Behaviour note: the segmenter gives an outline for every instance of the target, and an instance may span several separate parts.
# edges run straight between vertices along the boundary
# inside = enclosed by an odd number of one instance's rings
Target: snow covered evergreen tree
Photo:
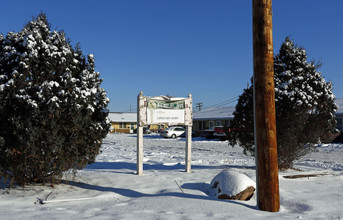
[[[101,81],[99,73],[95,71],[94,57],[91,53],[87,58],[83,55],[81,49],[77,46],[73,48],[63,32],[51,29],[45,14],[41,13],[38,17],[27,23],[20,32],[9,32],[6,36],[0,35],[0,175],[22,184],[34,182],[54,182],[55,179],[59,179],[64,171],[71,169],[79,169],[94,161],[102,142],[109,130],[108,112],[106,108],[109,100],[104,89],[100,87]]]
[[[335,97],[332,92],[332,83],[325,80],[317,69],[321,66],[312,62],[308,62],[306,51],[302,48],[295,46],[292,40],[287,37],[281,46],[279,52],[274,59],[276,120],[277,126],[278,158],[279,169],[287,169],[292,167],[294,160],[298,159],[315,149],[315,145],[322,140],[327,140],[330,135],[334,132],[336,123],[334,114],[337,108],[334,102]],[[231,145],[235,145],[239,142],[244,149],[245,153],[250,152],[253,156],[255,152],[254,141],[253,90],[252,86],[245,90],[239,98],[231,125],[232,131],[228,136]]]

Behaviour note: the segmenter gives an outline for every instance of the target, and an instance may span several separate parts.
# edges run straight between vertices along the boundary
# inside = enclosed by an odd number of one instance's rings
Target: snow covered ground
[[[62,184],[58,185],[53,188],[40,186],[16,187],[9,190],[1,182],[0,189],[0,219],[267,219],[343,219],[343,145],[336,144],[320,145],[317,152],[311,154],[296,162],[297,169],[279,173],[281,210],[276,213],[264,212],[257,209],[255,196],[249,201],[223,201],[209,195],[210,190],[209,185],[212,179],[225,168],[242,173],[255,180],[255,163],[252,157],[243,155],[240,147],[230,148],[227,143],[213,140],[209,141],[201,138],[193,138],[192,147],[192,173],[184,173],[185,139],[165,139],[153,134],[144,136],[144,167],[143,176],[136,176],[136,136],[132,134],[109,134],[102,145],[102,153],[98,155],[96,162],[85,169],[78,172],[74,179],[71,174],[66,176]],[[316,177],[310,177],[294,179],[283,178],[285,175],[326,174]],[[37,202],[37,198],[47,201],[44,205]]]

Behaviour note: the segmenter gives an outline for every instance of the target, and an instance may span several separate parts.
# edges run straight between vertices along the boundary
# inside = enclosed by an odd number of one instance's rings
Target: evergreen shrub
[[[322,141],[327,141],[336,130],[335,112],[337,107],[334,101],[335,97],[332,91],[333,87],[331,82],[326,82],[321,73],[317,70],[321,65],[314,62],[308,62],[305,49],[298,47],[287,37],[281,46],[279,52],[274,58],[275,101],[276,115],[278,163],[279,163],[279,169],[287,169],[293,166],[294,161],[315,150],[315,146]],[[230,125],[231,132],[227,133],[229,144],[233,146],[239,143],[243,148],[245,153],[255,154],[254,135],[253,90],[253,85],[249,88],[245,89],[239,99],[233,114],[234,118]]]
[[[101,81],[99,73],[95,71],[94,55],[84,56],[79,46],[73,47],[63,31],[52,31],[45,14],[41,14],[26,24],[20,32],[9,32],[6,36],[0,35],[0,176],[23,185],[34,182],[53,183],[61,178],[64,171],[80,169],[93,162],[98,154],[103,139],[108,132],[110,124],[107,118],[108,113],[106,109],[109,102],[105,90],[100,87]]]

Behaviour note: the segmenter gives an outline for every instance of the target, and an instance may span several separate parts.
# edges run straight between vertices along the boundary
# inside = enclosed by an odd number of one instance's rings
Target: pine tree
[[[278,160],[280,169],[286,169],[292,167],[294,160],[298,159],[315,149],[315,145],[322,140],[328,140],[328,138],[335,130],[336,121],[334,115],[337,108],[334,102],[335,97],[332,92],[333,87],[331,82],[326,82],[319,71],[316,70],[321,66],[312,62],[308,62],[305,49],[295,46],[292,40],[287,37],[281,46],[279,53],[274,57],[275,96],[278,150]],[[232,131],[228,136],[231,146],[239,143],[244,149],[245,153],[250,152],[253,156],[255,152],[254,141],[253,96],[253,86],[245,90],[239,98],[231,125]]]
[[[102,140],[108,132],[109,128],[107,105],[109,101],[104,90],[100,86],[102,80],[99,77],[99,73],[95,71],[94,57],[91,53],[86,59],[78,45],[73,48],[63,32],[51,29],[45,14],[41,13],[37,18],[26,24],[20,32],[9,32],[6,37],[0,36],[0,110],[0,175],[13,180],[23,185],[32,182],[53,182],[56,178],[60,179],[63,172],[70,169],[79,169],[94,161],[96,156],[99,152]]]

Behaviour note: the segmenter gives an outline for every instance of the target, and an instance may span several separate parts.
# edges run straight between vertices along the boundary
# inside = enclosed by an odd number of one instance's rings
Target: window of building
[[[210,130],[214,129],[214,121],[209,121],[209,128]]]
[[[119,128],[124,129],[126,128],[126,123],[124,122],[120,122],[119,127]]]
[[[206,121],[198,121],[198,127],[200,131],[203,130],[207,129],[206,128]]]
[[[135,129],[135,123],[130,123],[130,129]]]
[[[225,124],[226,126],[230,126],[231,122],[231,120],[225,120]]]

